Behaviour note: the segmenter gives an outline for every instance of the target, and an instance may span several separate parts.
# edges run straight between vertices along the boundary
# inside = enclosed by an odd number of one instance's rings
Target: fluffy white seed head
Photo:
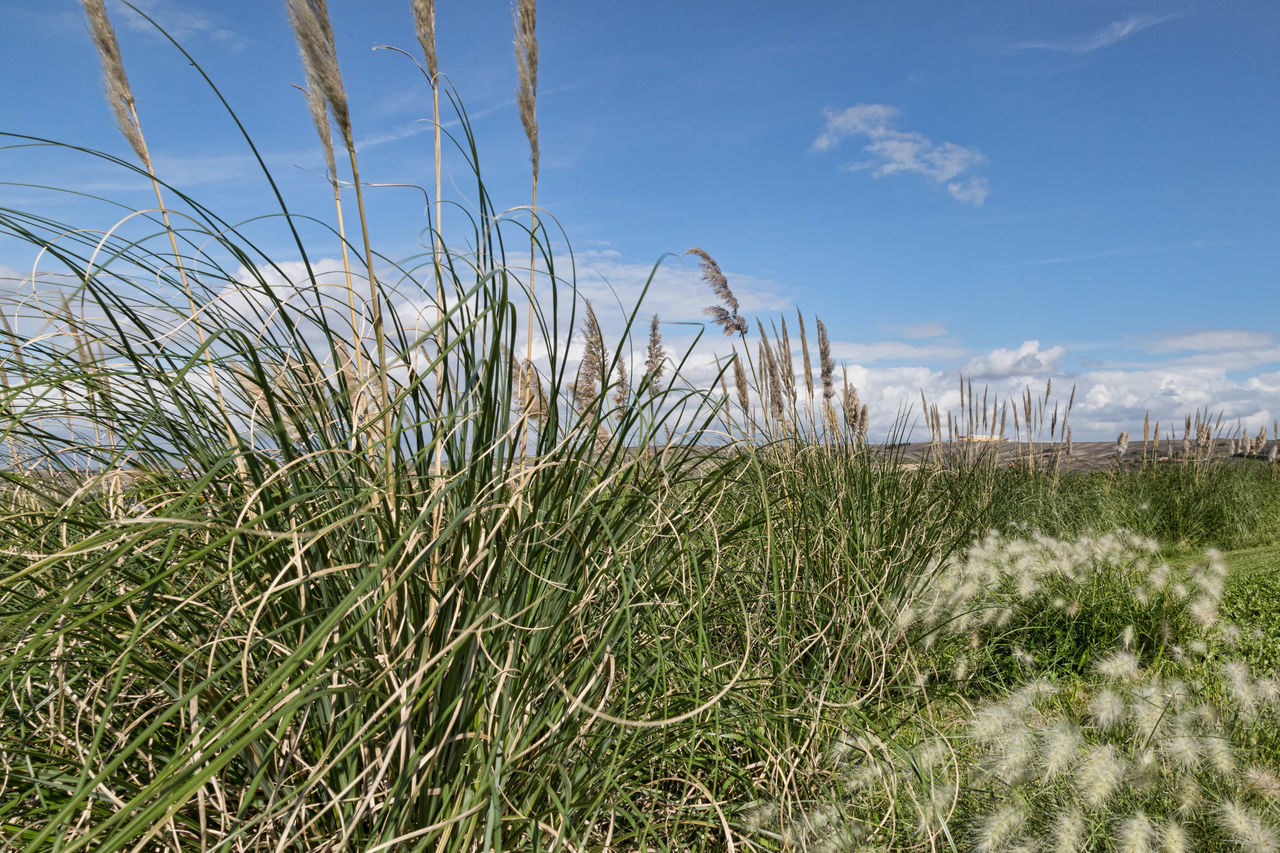
[[[1093,749],[1077,771],[1075,779],[1077,788],[1083,801],[1091,808],[1097,809],[1103,807],[1111,798],[1123,779],[1126,767],[1124,760],[1112,744],[1104,744]]]
[[[1096,662],[1095,668],[1098,672],[1107,678],[1130,681],[1137,679],[1141,673],[1141,664],[1137,656],[1130,652],[1118,650]]]
[[[1264,768],[1256,766],[1247,767],[1243,777],[1248,788],[1267,800],[1280,801],[1280,781],[1274,773]]]
[[[1256,814],[1234,799],[1227,799],[1220,803],[1217,812],[1219,826],[1237,845],[1250,853],[1276,853],[1280,846],[1274,829]]]
[[[1041,735],[1039,747],[1040,766],[1045,780],[1050,780],[1070,770],[1083,755],[1083,742],[1079,730],[1066,720],[1058,720],[1045,729]]]
[[[994,853],[994,851],[1006,850],[1022,829],[1028,816],[1026,806],[1016,801],[1007,804],[993,813],[980,819],[977,823],[976,830],[977,845],[975,849],[984,853]]]
[[[1080,810],[1072,806],[1060,813],[1053,821],[1047,842],[1046,849],[1056,853],[1079,853],[1083,849],[1087,833],[1087,825],[1084,817]]]
[[[1115,728],[1122,724],[1126,710],[1124,698],[1120,693],[1110,689],[1104,689],[1094,696],[1090,704],[1090,710],[1094,725],[1099,729],[1106,730]]]
[[[1121,820],[1117,826],[1115,836],[1116,848],[1119,853],[1154,853],[1154,845],[1156,838],[1155,827],[1144,812],[1139,811]]]
[[[1161,825],[1160,836],[1162,853],[1188,853],[1192,849],[1190,836],[1184,826],[1176,820],[1168,820]]]

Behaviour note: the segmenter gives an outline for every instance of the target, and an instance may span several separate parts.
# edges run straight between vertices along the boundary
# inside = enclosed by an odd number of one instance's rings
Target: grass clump
[[[1127,652],[1184,655],[1186,642],[1202,642],[1208,626],[1215,621],[1226,569],[1220,558],[1178,569],[1158,560],[1156,542],[1121,531],[1067,542],[1049,537],[1017,538],[991,533],[940,569],[921,600],[902,614],[902,621],[944,669],[937,674],[961,683],[977,680],[982,691],[989,680],[1008,685],[1040,672],[1083,673],[1107,650],[1122,640]]]
[[[766,806],[768,831],[816,849],[910,850],[952,846],[966,850],[1270,850],[1280,843],[1280,762],[1271,733],[1280,721],[1280,682],[1272,675],[1259,676],[1230,650],[1235,631],[1199,600],[1215,600],[1223,572],[1219,559],[1186,574],[1198,593],[1176,596],[1157,613],[1149,610],[1158,581],[1178,585],[1166,567],[1142,565],[1152,543],[1118,537],[1108,542],[1012,541],[991,537],[939,575],[943,592],[912,619],[935,630],[915,643],[921,662],[943,672],[955,659],[944,638],[964,635],[971,654],[992,661],[1004,656],[1018,663],[1007,671],[992,666],[974,691],[980,673],[918,693],[918,714],[893,739],[864,734],[843,737],[829,752],[838,790],[823,804],[799,816]],[[1007,633],[1027,636],[1028,614],[1045,609],[1039,593],[1009,585],[1010,578],[991,569],[994,554],[1005,554],[1005,567],[1020,562],[1043,587],[1128,594],[1129,603],[1095,619],[1090,665],[1073,670],[1059,662],[1041,668],[1008,644]],[[1155,632],[1120,624],[1124,618],[1159,619]],[[966,596],[959,586],[980,578],[987,591]],[[1118,642],[1100,624],[1109,617],[1120,634]],[[1029,568],[1037,561],[1058,564],[1053,572]],[[1083,605],[1071,618],[1090,622]]]

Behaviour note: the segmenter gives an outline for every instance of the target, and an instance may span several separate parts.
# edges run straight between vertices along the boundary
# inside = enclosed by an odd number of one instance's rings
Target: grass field
[[[1028,456],[995,457],[945,434],[935,408],[928,451],[907,457],[904,419],[882,445],[873,441],[855,388],[837,382],[823,325],[815,336],[750,328],[714,258],[694,249],[733,351],[712,387],[696,386],[636,305],[621,340],[608,340],[526,211],[505,218],[492,211],[477,173],[470,249],[453,251],[434,235],[427,255],[397,264],[373,251],[359,195],[358,162],[322,5],[290,2],[339,211],[355,212],[314,250],[285,203],[269,222],[295,240],[308,272],[282,287],[251,235],[155,177],[102,4],[86,2],[122,122],[140,161],[119,167],[154,180],[158,207],[104,236],[31,212],[0,210],[0,229],[70,276],[70,287],[39,276],[6,309],[0,352],[5,468],[0,474],[0,847],[37,851],[640,850],[1280,850],[1280,471],[1260,446],[1229,465],[1212,453],[1221,436],[1199,430],[1175,462],[1131,460],[1079,476],[1062,470],[1069,447],[1049,391],[1011,403]],[[311,250],[344,256],[342,275],[323,276],[310,267]],[[522,82],[537,70],[531,23],[521,33]],[[972,393],[954,423],[996,422],[999,409],[974,414]],[[455,153],[476,155],[462,108]],[[330,129],[348,155],[349,182],[339,180]],[[536,153],[531,90],[521,106]]]

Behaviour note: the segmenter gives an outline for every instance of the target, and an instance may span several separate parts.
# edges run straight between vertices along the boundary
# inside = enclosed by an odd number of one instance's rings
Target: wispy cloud
[[[1010,46],[1016,50],[1045,50],[1079,55],[1089,53],[1118,44],[1141,32],[1180,17],[1183,13],[1147,14],[1132,15],[1115,21],[1087,35],[1052,41],[1029,41],[1016,43]]]
[[[1146,343],[1143,348],[1150,353],[1167,353],[1183,351],[1208,352],[1230,350],[1262,350],[1276,348],[1276,336],[1267,332],[1248,330],[1190,330],[1186,331],[1161,333]]]
[[[194,4],[172,0],[132,0],[135,6],[158,23],[171,36],[180,42],[190,42],[196,37],[208,38],[230,51],[237,52],[244,50],[251,42],[248,37],[228,26],[222,16],[204,11]],[[142,32],[157,33],[153,25],[121,4],[113,3],[113,16],[130,29]]]
[[[879,178],[899,173],[919,174],[942,186],[958,201],[980,207],[989,195],[989,183],[985,177],[963,175],[987,159],[979,150],[948,142],[936,143],[923,134],[894,128],[900,112],[896,107],[884,104],[858,104],[842,110],[827,110],[825,128],[812,145],[814,151],[828,151],[850,137],[864,137],[869,141],[862,149],[872,159],[845,164],[841,168],[850,171],[872,170],[873,177]]]
[[[938,322],[924,322],[898,327],[898,331],[905,337],[915,339],[941,337],[948,334],[947,328]]]
[[[1145,247],[1123,248],[1079,255],[1055,257],[998,264],[989,266],[988,269],[1003,269],[1077,262],[1117,257],[1138,256],[1188,250],[1194,250],[1221,247],[1231,245],[1228,241],[1197,240],[1160,247]]]

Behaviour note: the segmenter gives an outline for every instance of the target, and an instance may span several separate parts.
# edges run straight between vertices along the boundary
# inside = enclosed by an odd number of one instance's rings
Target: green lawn
[[[1230,571],[1222,605],[1222,616],[1239,626],[1238,650],[1256,672],[1280,672],[1280,546],[1270,545],[1229,552],[1225,556]]]

